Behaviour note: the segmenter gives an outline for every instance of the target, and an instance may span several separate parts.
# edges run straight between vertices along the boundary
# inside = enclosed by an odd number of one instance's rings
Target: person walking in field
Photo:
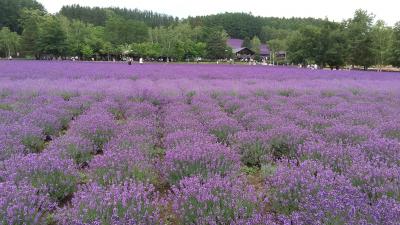
[[[143,59],[142,56],[139,60],[139,64],[143,65],[141,64],[143,64]]]

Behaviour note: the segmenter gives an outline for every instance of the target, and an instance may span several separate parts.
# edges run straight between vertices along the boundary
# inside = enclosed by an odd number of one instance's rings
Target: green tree
[[[2,52],[4,57],[5,56],[7,57],[11,56],[17,52],[19,48],[20,44],[20,36],[15,32],[11,32],[9,28],[7,27],[3,27],[0,31],[0,52]]]
[[[276,60],[276,56],[277,52],[286,50],[286,40],[275,39],[271,39],[273,40],[268,41],[268,45],[270,50],[271,58],[272,63],[275,64]]]
[[[316,27],[312,26],[307,26],[302,28],[299,32],[292,36],[288,44],[289,57],[290,61],[296,64],[312,64],[316,63],[318,55],[318,51],[321,47],[320,44],[320,40],[321,30]]]
[[[150,42],[157,44],[161,48],[160,56],[181,60],[204,56],[205,48],[204,43],[200,42],[202,35],[202,29],[198,27],[192,27],[186,23],[182,23],[175,26],[155,28],[150,31]]]
[[[37,45],[37,41],[39,38],[40,28],[40,24],[43,23],[45,14],[43,11],[37,10],[33,10],[25,9],[21,11],[21,24],[23,28],[21,45],[22,43],[23,54],[27,56],[35,56],[37,59],[39,56],[39,50]]]
[[[174,32],[173,27],[158,27],[160,28],[155,28],[150,31],[150,42],[154,44],[158,44],[159,45],[161,50],[160,54],[161,57],[165,57],[169,58],[173,57],[175,50],[175,36]]]
[[[232,53],[232,49],[230,49],[227,45],[227,41],[228,37],[227,33],[223,30],[215,27],[208,27],[204,29],[204,39],[207,47],[206,48],[206,57],[209,59],[214,59],[212,60],[219,59],[227,58],[231,57]]]
[[[91,46],[87,45],[86,40],[89,36],[90,35],[90,31],[87,25],[84,23],[78,20],[72,20],[74,21],[70,22],[67,31],[67,36],[68,52],[70,55],[79,56],[86,55],[82,52],[84,52],[84,47],[86,48],[85,51],[86,53],[88,49],[92,49]]]
[[[41,11],[45,11],[43,6],[35,0],[0,0],[0,27],[9,27],[11,31],[16,32],[19,34],[23,33],[22,32],[22,27],[20,23],[21,15],[21,11],[24,9],[36,9]]]
[[[81,50],[81,52],[83,56],[85,59],[89,59],[92,58],[93,54],[94,56],[94,50],[90,47],[92,46],[87,45],[84,45]]]
[[[390,49],[390,61],[391,65],[396,67],[400,67],[400,22],[397,22],[394,27],[393,30],[393,37]]]
[[[334,23],[327,21],[326,20],[324,25],[320,27],[311,26],[307,26],[301,29],[297,34],[293,35],[288,44],[289,58],[293,63],[306,64],[317,64],[322,68],[328,65],[332,68],[342,66],[344,63],[346,55],[346,42],[344,33],[341,27]]]
[[[357,65],[361,66],[366,70],[372,65],[374,64],[373,38],[372,33],[372,24],[374,16],[366,11],[362,10],[357,10],[355,13],[353,18],[348,20],[347,25],[347,36],[349,47],[348,46],[349,54],[349,63],[353,65]]]
[[[245,37],[243,40],[241,47],[246,47],[250,49],[251,47],[251,39],[249,37]]]
[[[58,17],[47,15],[44,20],[40,25],[40,29],[39,36],[37,42],[38,49],[40,53],[49,54],[55,56],[64,56],[67,52],[68,47],[67,38],[67,33],[64,27],[61,25],[62,23],[61,19]]]
[[[328,64],[331,69],[335,67],[337,68],[345,65],[345,62],[347,54],[346,47],[347,47],[346,43],[347,41],[345,37],[344,31],[340,29],[336,29],[329,32],[329,34],[325,40],[323,44],[328,45],[326,52],[325,51],[324,63]]]
[[[260,53],[261,43],[260,39],[256,36],[254,36],[251,41],[251,49],[255,54],[255,56],[254,56],[256,60],[259,60],[260,58]]]
[[[207,47],[206,43],[200,42],[198,42],[194,44],[192,51],[192,55],[196,58],[201,57],[201,58],[206,56],[206,47]]]
[[[158,43],[145,42],[143,43],[136,43],[131,46],[132,54],[136,56],[136,57],[140,57],[157,58],[161,56],[161,48]]]
[[[126,44],[138,43],[146,41],[148,37],[148,28],[145,23],[133,20],[126,20],[117,16],[110,16],[106,22],[105,29],[105,34],[106,40],[113,44],[115,46]]]
[[[373,47],[375,61],[375,65],[376,65],[381,69],[385,64],[386,66],[389,62],[390,54],[390,49],[392,41],[392,32],[391,28],[387,27],[384,21],[380,20],[378,20],[372,29]]]

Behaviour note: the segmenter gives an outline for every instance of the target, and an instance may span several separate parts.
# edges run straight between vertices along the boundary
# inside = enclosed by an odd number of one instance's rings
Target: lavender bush
[[[71,197],[77,188],[78,178],[78,174],[76,168],[71,160],[62,160],[55,155],[44,153],[40,155],[32,154],[25,156],[16,156],[6,161],[2,162],[1,166],[5,169],[0,172],[0,180],[3,180],[13,182],[17,185],[24,182],[29,182],[34,187],[38,189],[41,193],[48,194],[50,198],[54,201],[62,202],[69,197]]]
[[[173,187],[168,199],[172,202],[172,207],[177,219],[178,223],[183,224],[234,224],[251,218],[255,216],[260,208],[257,194],[252,186],[246,185],[245,180],[237,178],[222,178],[218,176],[210,177],[207,181],[200,177],[196,176],[186,178],[180,181],[179,185]]]
[[[60,223],[65,224],[120,224],[159,224],[159,213],[157,209],[157,194],[152,186],[139,183],[130,182],[126,182],[120,185],[113,185],[106,188],[93,183],[83,187],[77,192],[72,200],[72,205],[73,206],[57,210],[56,217]]]
[[[185,177],[198,175],[204,178],[217,174],[224,176],[238,172],[239,162],[239,157],[235,152],[228,148],[219,144],[205,143],[200,142],[192,145],[180,145],[175,148],[167,150],[164,160],[163,172],[167,180],[172,184],[174,184]]]
[[[4,182],[0,184],[0,223],[5,225],[18,224],[44,224],[46,221],[46,217],[57,207],[50,199],[48,195],[38,194],[39,190],[33,187],[28,184],[24,184],[16,185],[10,182]]]
[[[283,67],[232,65],[147,64],[129,66],[122,63],[46,61],[0,61],[0,224],[9,224],[244,224],[398,224],[400,212],[400,148],[399,131],[400,99],[400,74],[337,70],[312,70]]]

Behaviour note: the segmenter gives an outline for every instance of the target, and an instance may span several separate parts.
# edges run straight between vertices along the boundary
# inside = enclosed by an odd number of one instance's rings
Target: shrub
[[[0,125],[0,160],[8,159],[10,157],[14,154],[24,154],[41,152],[44,147],[44,137],[41,129],[31,124],[15,123],[17,124],[4,125]]]
[[[114,136],[117,127],[114,121],[112,116],[106,113],[96,113],[92,112],[92,114],[87,114],[80,117],[79,120],[74,121],[71,129],[76,133],[89,140],[93,145],[96,152],[102,152],[104,145]]]
[[[149,160],[139,150],[131,149],[130,150],[112,151],[106,151],[105,154],[97,157],[92,160],[89,166],[89,177],[100,185],[105,186],[116,184],[121,184],[128,180],[133,180],[145,182],[157,183],[157,177],[151,164]]]
[[[38,189],[43,193],[48,194],[50,198],[54,201],[62,202],[73,194],[76,189],[78,181],[78,174],[74,166],[74,163],[70,160],[62,160],[54,154],[46,153],[39,154],[41,155],[31,154],[24,156],[16,156],[4,162],[4,171],[0,172],[0,178],[7,181],[13,182],[16,184],[23,182],[29,182],[34,187]]]
[[[102,224],[106,225],[121,224],[159,224],[159,213],[157,209],[158,194],[155,191],[153,186],[134,182],[126,182],[120,185],[112,185],[108,187],[104,187],[94,183],[84,186],[77,192],[72,200],[71,207],[62,208],[58,210],[55,217],[60,224]]]
[[[235,152],[224,146],[218,144],[206,143],[200,143],[202,142],[191,145],[182,145],[175,147],[177,148],[167,150],[164,160],[163,173],[170,184],[174,184],[185,177],[198,175],[204,178],[216,174],[223,176],[237,172],[240,166],[239,157]]]
[[[167,199],[172,202],[172,208],[180,224],[234,224],[237,222],[252,218],[260,208],[258,201],[258,197],[255,192],[254,188],[250,185],[246,185],[245,180],[238,178],[223,178],[219,176],[213,176],[206,180],[198,176],[186,178],[180,181],[179,185],[173,187]]]
[[[228,144],[228,137],[232,135],[236,132],[240,130],[241,130],[241,128],[236,120],[229,118],[221,118],[211,121],[210,126],[210,133],[217,137],[219,143]]]
[[[313,161],[306,161],[297,166],[291,163],[279,166],[274,176],[267,178],[267,182],[270,193],[266,201],[272,208],[276,212],[290,217],[295,224],[356,224],[365,223],[370,220],[371,209],[365,196],[352,186],[348,180],[343,176],[338,175]]]
[[[52,142],[47,151],[57,153],[59,154],[60,158],[65,159],[72,159],[77,165],[81,166],[85,166],[92,158],[95,153],[96,153],[90,141],[79,136],[67,134],[67,135],[61,137]]]
[[[358,188],[361,192],[365,193],[372,202],[375,202],[379,199],[385,196],[392,198],[400,202],[400,167],[396,166],[392,167],[389,167],[385,165],[375,165],[363,160],[360,160],[353,162],[352,167],[348,171],[346,175],[348,176],[354,186]]]
[[[164,139],[164,146],[168,149],[172,149],[180,145],[190,145],[196,143],[196,142],[213,143],[217,142],[217,141],[216,137],[212,136],[212,135],[200,132],[188,130],[181,130],[167,134],[165,138]]]
[[[11,182],[4,182],[0,184],[0,223],[5,225],[18,224],[45,224],[46,215],[56,208],[56,206],[50,199],[48,195],[44,194],[38,194],[39,190],[31,186],[32,185],[22,183],[18,185],[16,185]]]
[[[241,160],[245,165],[250,166],[260,166],[270,155],[268,141],[268,136],[263,133],[259,132],[252,132],[246,131],[244,132],[239,132],[233,137],[234,141],[233,147],[238,151],[241,156]]]

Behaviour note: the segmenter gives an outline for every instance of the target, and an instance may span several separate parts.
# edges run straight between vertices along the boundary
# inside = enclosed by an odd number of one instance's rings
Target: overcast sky
[[[189,0],[56,0],[37,0],[44,5],[49,12],[53,13],[58,12],[63,5],[78,4],[88,6],[96,6],[105,7],[112,6],[143,9],[154,11],[184,18],[190,15],[192,16],[213,14],[223,12],[250,12],[254,15],[264,16],[285,17],[310,17],[323,18],[327,17],[331,20],[338,21],[352,17],[355,10],[360,8],[365,9],[375,14],[377,19],[383,19],[390,25],[394,25],[395,22],[400,21],[400,0],[195,0],[197,1]]]

